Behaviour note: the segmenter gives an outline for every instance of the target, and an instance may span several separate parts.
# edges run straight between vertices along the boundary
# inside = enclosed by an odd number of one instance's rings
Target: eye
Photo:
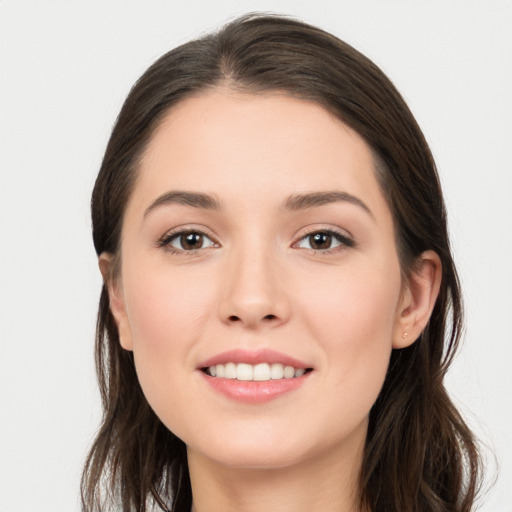
[[[297,245],[298,248],[310,249],[317,251],[326,251],[343,246],[350,247],[354,246],[354,241],[342,234],[329,230],[324,230],[311,233],[300,239]]]
[[[177,233],[173,233],[166,236],[160,241],[160,245],[170,250],[180,252],[189,252],[216,246],[216,243],[203,232],[190,230],[188,231],[182,231]]]

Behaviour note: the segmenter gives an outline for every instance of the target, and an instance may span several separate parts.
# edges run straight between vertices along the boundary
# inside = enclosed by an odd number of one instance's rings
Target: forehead
[[[276,93],[259,95],[245,94],[222,90],[213,90],[181,101],[169,111],[155,131],[141,162],[133,200],[146,202],[168,190],[194,190],[213,194],[227,200],[243,202],[258,197],[262,200],[280,200],[284,194],[337,189],[365,197],[367,201],[385,206],[375,175],[375,167],[372,152],[366,142],[354,131],[318,104]]]

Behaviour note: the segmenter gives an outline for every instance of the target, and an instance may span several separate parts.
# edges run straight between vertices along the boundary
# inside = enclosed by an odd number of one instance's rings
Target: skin
[[[435,252],[425,252],[404,284],[398,259],[392,215],[376,180],[371,150],[360,136],[316,104],[277,94],[255,96],[219,89],[185,100],[173,108],[157,129],[141,163],[138,179],[126,210],[122,232],[120,275],[109,279],[112,255],[101,254],[100,267],[108,285],[112,309],[124,349],[133,351],[139,379],[147,399],[164,424],[186,443],[196,512],[277,510],[282,511],[356,511],[357,474],[360,468],[370,410],[383,384],[391,350],[413,343],[429,319],[439,288],[441,265]],[[233,348],[277,350],[307,363],[313,370],[303,386],[263,404],[238,403],[211,389],[198,367],[201,361]],[[209,194],[221,205],[219,211],[173,203],[150,207],[164,192],[181,191]],[[288,209],[283,206],[291,195],[340,190],[361,202],[341,200],[303,209]],[[160,241],[178,228],[207,233],[203,247],[186,250],[176,238],[163,247]],[[332,248],[312,248],[310,234],[334,230],[352,242],[348,244],[333,239]]]

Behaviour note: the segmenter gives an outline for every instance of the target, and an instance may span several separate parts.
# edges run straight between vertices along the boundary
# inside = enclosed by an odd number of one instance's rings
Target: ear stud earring
[[[408,337],[410,335],[406,332],[403,332],[402,334],[402,338],[404,339]]]

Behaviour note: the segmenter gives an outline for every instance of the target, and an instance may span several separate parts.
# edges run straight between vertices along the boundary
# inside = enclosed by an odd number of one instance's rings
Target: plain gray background
[[[495,452],[500,469],[496,484],[483,500],[482,510],[492,512],[512,511],[512,342],[509,323],[512,316],[512,206],[512,2],[508,0],[409,0],[199,1],[78,1],[0,0],[0,422],[0,512],[41,512],[78,511],[78,486],[82,463],[101,414],[93,367],[94,322],[100,284],[90,232],[89,209],[90,194],[112,124],[131,85],[152,61],[169,49],[244,12],[259,10],[290,14],[327,29],[368,55],[389,75],[409,103],[427,137],[437,161],[447,201],[453,245],[466,299],[467,315],[466,343],[448,379],[449,390],[484,443]],[[496,477],[496,463],[487,448],[488,483]]]

